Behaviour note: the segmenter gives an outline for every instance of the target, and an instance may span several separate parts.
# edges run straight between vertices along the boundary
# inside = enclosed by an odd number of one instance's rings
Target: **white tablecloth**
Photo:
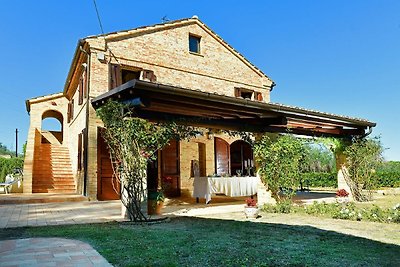
[[[222,193],[226,195],[231,197],[244,196],[249,196],[253,195],[257,193],[257,189],[259,178],[257,177],[195,177],[193,185],[194,187],[193,193],[193,197],[205,198],[207,204],[211,199],[212,194],[217,193]]]

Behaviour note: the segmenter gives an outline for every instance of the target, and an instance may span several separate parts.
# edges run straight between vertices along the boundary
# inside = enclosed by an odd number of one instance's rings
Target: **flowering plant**
[[[344,189],[340,189],[336,191],[336,196],[339,197],[346,197],[350,194]]]
[[[257,203],[255,199],[251,198],[248,198],[244,201],[246,202],[246,206],[249,207],[256,207],[257,205]]]

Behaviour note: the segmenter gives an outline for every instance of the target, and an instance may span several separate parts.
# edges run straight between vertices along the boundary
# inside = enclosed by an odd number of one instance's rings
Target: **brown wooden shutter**
[[[171,140],[169,144],[162,149],[162,157],[163,161],[162,162],[163,167],[162,165],[163,174],[166,175],[178,175],[180,171],[179,168],[179,142],[175,140]]]
[[[77,167],[78,171],[82,170],[82,140],[83,134],[81,133],[79,134],[78,135],[78,160],[77,158],[78,163]]]
[[[215,141],[215,170],[218,175],[220,175],[229,174],[230,166],[230,148],[229,143],[228,143],[224,140],[220,138],[216,137],[214,141]]]
[[[262,101],[263,99],[262,94],[259,92],[255,92],[255,100]]]
[[[236,88],[235,87],[234,92],[235,97],[240,97],[241,96],[241,92],[240,88]]]
[[[70,105],[71,103],[70,117],[71,117],[70,120],[73,120],[74,116],[74,99],[71,99]]]
[[[154,76],[154,71],[150,70],[143,70],[143,79],[146,79],[152,82],[156,82],[157,78],[155,74]]]
[[[80,78],[80,79],[78,91],[79,94],[78,99],[78,105],[81,105],[83,102],[83,77]]]
[[[179,141],[175,140],[171,140],[169,145],[165,146],[161,151],[162,163],[161,162],[162,170],[162,174],[161,185],[164,191],[165,196],[170,197],[175,197],[180,195],[180,167],[179,160],[180,158]]]
[[[87,71],[85,70],[83,74],[83,97],[85,100],[88,96],[88,87],[87,83],[88,83],[87,75]]]
[[[110,86],[109,88],[110,90],[121,85],[122,83],[122,77],[120,65],[112,64],[108,65],[110,66]]]
[[[67,118],[67,119],[68,124],[71,120],[71,102],[68,103]]]

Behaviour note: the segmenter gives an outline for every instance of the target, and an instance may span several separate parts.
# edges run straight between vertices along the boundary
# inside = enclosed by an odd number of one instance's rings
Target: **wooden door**
[[[215,170],[216,174],[221,175],[229,175],[230,173],[230,148],[229,143],[222,139],[217,137],[216,136],[214,141],[215,151]]]
[[[118,181],[113,177],[113,172],[110,158],[107,145],[101,134],[103,128],[98,128],[98,136],[97,140],[98,148],[97,158],[98,170],[97,174],[98,178],[97,189],[97,196],[98,200],[113,200],[120,199],[120,185]]]
[[[171,140],[169,145],[165,146],[162,150],[161,154],[162,160],[161,164],[162,170],[161,174],[162,174],[161,180],[164,193],[167,197],[175,197],[180,196],[180,168],[179,159],[180,155],[179,150],[179,141]]]

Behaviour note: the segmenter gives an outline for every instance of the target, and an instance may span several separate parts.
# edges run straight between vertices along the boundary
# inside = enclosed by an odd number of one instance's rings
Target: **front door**
[[[120,185],[116,178],[113,177],[113,172],[109,153],[107,145],[101,133],[103,131],[102,128],[98,128],[98,146],[97,159],[98,169],[97,176],[98,174],[97,192],[97,196],[98,200],[115,200],[120,199]]]

